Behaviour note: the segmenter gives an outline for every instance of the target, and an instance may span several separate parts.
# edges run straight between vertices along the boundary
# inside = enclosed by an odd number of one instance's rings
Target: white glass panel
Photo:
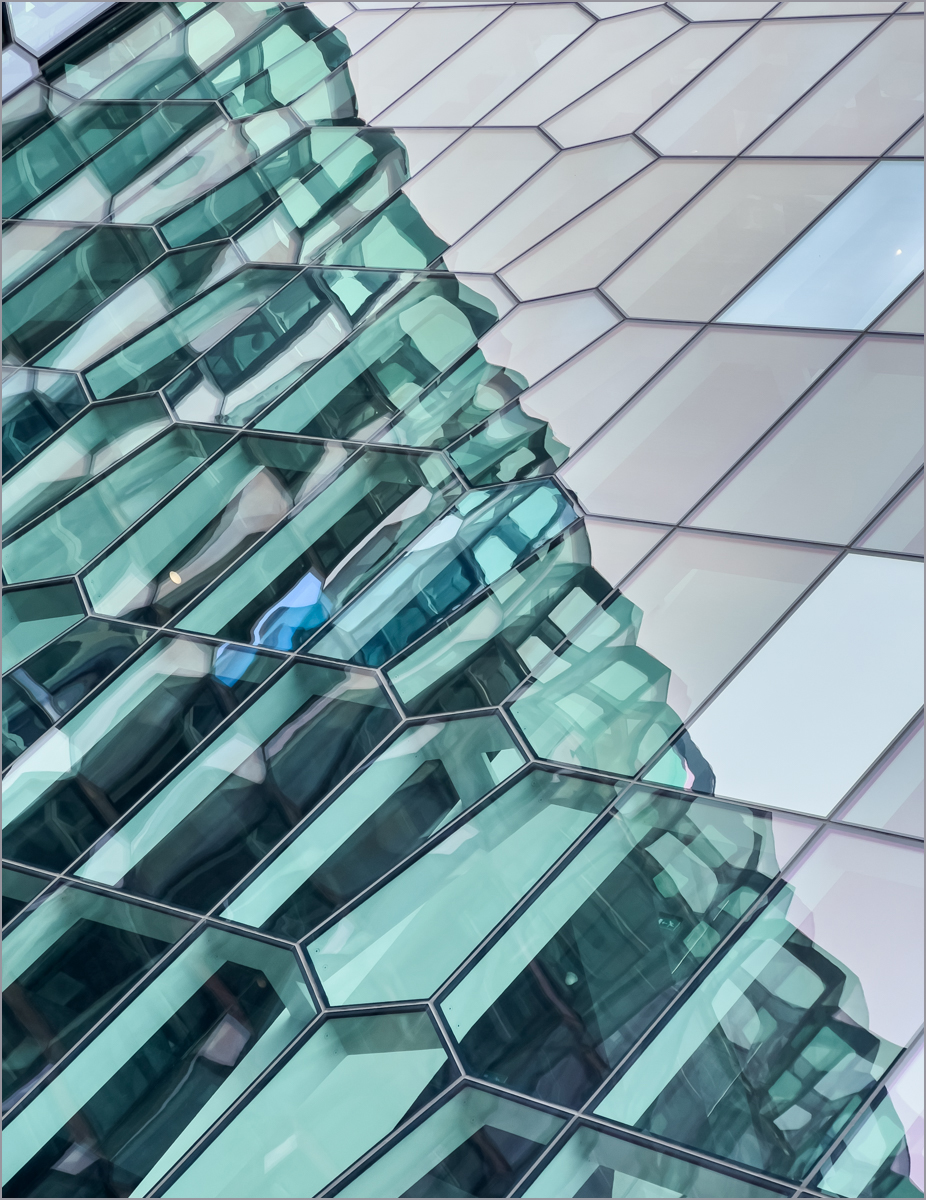
[[[598,17],[603,19],[630,12],[661,6],[658,2],[641,3],[636,0],[592,0],[583,6]]]
[[[557,440],[576,450],[642,387],[697,331],[697,326],[673,325],[651,325],[635,322],[624,322],[613,331],[541,384],[523,393],[519,399],[523,410],[549,423]]]
[[[629,572],[667,533],[665,527],[646,526],[596,518],[586,518],[585,529],[590,544],[592,565],[612,586],[616,586]]]
[[[726,0],[720,3],[712,3],[707,0],[692,0],[692,2],[675,3],[674,7],[691,21],[705,21],[731,19],[758,19],[764,16],[775,7],[775,3],[749,2],[736,2],[736,0]]]
[[[475,129],[468,132],[417,178],[405,186],[405,191],[431,230],[445,241],[452,243],[506,198],[555,154],[555,149],[538,129],[502,130]]]
[[[848,345],[849,339],[819,335],[802,337],[771,331],[733,334],[715,327],[691,346],[664,374],[635,400],[596,440],[561,470],[562,479],[574,490],[587,511],[608,515],[673,522],[679,519],[712,485],[813,382]]]
[[[595,25],[511,97],[490,114],[485,123],[505,125],[537,125],[643,54],[683,26],[683,22],[667,9],[659,7]]]
[[[921,717],[918,724],[906,735],[892,752],[859,787],[839,814],[841,820],[923,838],[924,832],[924,725]]]
[[[444,261],[451,270],[494,271],[513,260],[649,164],[654,157],[632,138],[624,141],[604,143],[562,153],[471,233],[444,254]]]
[[[873,328],[880,332],[924,334],[924,287],[922,278],[917,285],[903,296],[884,318],[877,322]]]
[[[924,151],[924,127],[922,123],[905,138],[890,152],[891,156],[923,157]]]
[[[674,154],[738,154],[874,28],[877,22],[865,18],[857,20],[761,24],[723,59],[642,129],[648,141],[662,152]]]
[[[713,25],[692,25],[682,30],[663,45],[548,121],[545,127],[562,146],[578,145],[631,132],[672,97],[748,29],[749,25],[724,23]]]
[[[767,155],[879,155],[897,139],[923,111],[923,43],[918,19],[897,19],[871,39],[765,137],[749,153]]]
[[[923,462],[922,361],[922,345],[908,340],[868,339],[778,428],[739,471],[699,511],[693,523],[706,527],[830,542],[849,542]]]
[[[864,163],[769,162],[758,159],[739,161],[608,282],[603,289],[628,316],[707,321],[864,169]]]
[[[771,16],[775,18],[884,14],[895,11],[900,6],[896,0],[856,0],[856,2],[844,2],[844,0],[791,0],[791,2],[782,3]]]
[[[355,54],[403,15],[403,9],[387,9],[379,11],[353,12],[347,4],[343,6],[347,11],[343,15],[335,10],[342,6],[328,3],[314,5],[315,16],[329,25],[336,22],[340,31],[346,36],[351,53]]]
[[[598,294],[586,293],[573,296],[520,305],[479,340],[479,346],[488,362],[518,371],[531,383],[540,379],[616,324],[620,319]]]
[[[383,115],[383,121],[413,125],[465,125],[475,123],[577,37],[590,25],[593,19],[576,5],[548,4],[512,7],[488,29]],[[425,10],[429,15],[447,17],[449,11]],[[496,15],[498,10],[458,9],[462,12],[482,11]],[[400,58],[409,53],[401,44],[397,49]]]
[[[440,129],[396,128],[395,133],[406,149],[409,163],[409,175],[414,176],[455,141],[463,135],[465,129]]]
[[[923,572],[919,564],[871,556],[850,555],[834,570],[691,726],[690,737],[716,773],[717,793],[772,807],[782,807],[821,816],[827,814],[922,704]]]
[[[501,277],[519,296],[528,299],[596,286],[648,238],[715,175],[725,165],[715,160],[696,162],[677,162],[662,160],[653,164],[614,194],[598,203],[501,272]]]
[[[862,548],[922,556],[924,552],[924,484],[922,476],[913,486],[907,489],[904,493],[891,507],[887,514],[879,520],[872,530],[862,538],[858,544]]]

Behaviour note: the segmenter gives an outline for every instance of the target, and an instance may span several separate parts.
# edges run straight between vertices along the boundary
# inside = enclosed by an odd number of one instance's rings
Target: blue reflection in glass
[[[923,271],[923,165],[915,162],[883,162],[878,164],[718,319],[723,323],[753,324],[862,330]]]

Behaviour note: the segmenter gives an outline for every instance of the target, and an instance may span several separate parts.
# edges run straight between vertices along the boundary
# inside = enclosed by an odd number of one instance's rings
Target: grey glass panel
[[[782,1196],[790,1194],[784,1190],[775,1190],[684,1158],[584,1127],[574,1134],[523,1195],[527,1197],[575,1197],[597,1195],[624,1197],[647,1195],[665,1197],[678,1196],[715,1198],[719,1197],[744,1198]]]
[[[114,678],[77,713],[44,734],[19,757],[7,774],[4,819],[6,852],[22,862],[62,870],[227,716],[279,663],[275,658],[227,646],[219,647],[186,639],[160,638]]]
[[[922,681],[916,666],[921,635],[922,567],[915,563],[851,554],[830,574],[690,727],[690,736],[715,773],[719,793],[758,803],[821,815],[827,814],[922,706]],[[774,756],[765,752],[769,744],[777,747]],[[874,610],[881,614],[878,622],[870,619]]]
[[[223,916],[283,937],[298,939],[416,849],[427,837],[467,809],[523,765],[524,758],[497,717],[487,716],[446,723],[430,723],[408,730],[379,755],[373,763],[271,862],[265,863],[251,883],[224,910]]]
[[[671,1132],[673,1140],[780,1175],[800,1180],[870,1092],[919,1024],[915,998],[900,982],[920,952],[922,860],[920,851],[852,834],[828,833],[796,870],[768,909],[758,917],[627,1070],[595,1110],[601,1115],[660,1134]]]
[[[455,1096],[336,1195],[350,1197],[376,1197],[442,1195],[476,1197],[505,1195],[563,1125],[564,1119],[473,1088],[466,1088]]]
[[[858,543],[862,548],[892,551],[922,556],[924,548],[924,486],[922,476],[915,484],[905,490],[903,494],[888,511]]]
[[[54,1190],[58,1196],[81,1196],[94,1189],[144,1193],[176,1161],[316,1014],[294,956],[284,949],[210,928],[173,960],[53,1081],[8,1129],[4,1169],[7,1189],[28,1196]]]
[[[847,803],[839,812],[839,818],[850,822],[888,830],[922,838],[924,833],[923,797],[924,785],[924,741],[923,722],[921,717],[918,723],[852,794]]]
[[[679,796],[632,787],[618,802],[618,813],[558,875],[440,1004],[471,1074],[570,1108],[584,1103],[710,953],[764,891],[815,826],[736,807],[689,801]]]
[[[331,1002],[337,1004],[428,997],[615,796],[611,786],[535,771],[510,788],[466,824],[456,829],[426,854],[308,945],[308,952]]]
[[[55,722],[73,708],[150,636],[149,630],[89,618],[58,637],[55,641],[23,661],[3,678],[3,763],[4,769]]]
[[[920,218],[923,202],[923,171],[919,163],[881,162],[722,315],[726,322],[856,329],[864,328],[923,271],[923,232]]]
[[[332,1019],[324,1024],[165,1192],[166,1196],[189,1197],[292,1195],[315,1194],[428,1099],[447,1079],[447,1057],[425,1012]]]
[[[899,156],[922,157],[924,150],[924,127],[921,122],[920,125],[898,143],[896,147],[890,152],[891,156]]]
[[[81,620],[85,614],[84,606],[76,586],[71,581],[42,587],[13,590],[4,594],[2,603],[3,615],[3,672],[15,667],[25,658]]]
[[[191,927],[189,921],[69,886],[52,893],[4,938],[4,1033],[3,1092],[5,1105],[18,1098],[43,1074]]]
[[[21,370],[3,380],[3,422],[2,449],[4,474],[45,441],[89,401],[76,376],[47,371]]]
[[[863,342],[763,444],[695,515],[693,523],[714,528],[735,528],[750,532],[841,543],[849,543],[916,471],[922,460],[923,431],[922,396],[922,347],[912,340],[892,341],[871,338]]]
[[[880,332],[915,333],[923,334],[924,330],[924,290],[923,283],[921,279],[918,284],[908,291],[873,328]]]

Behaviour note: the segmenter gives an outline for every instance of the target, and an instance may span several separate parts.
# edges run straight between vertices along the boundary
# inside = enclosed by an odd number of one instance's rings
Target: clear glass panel
[[[449,1082],[447,1057],[425,1012],[339,1018],[328,1020],[264,1086],[164,1193],[167,1197],[255,1197],[315,1194]]]
[[[534,771],[445,839],[309,945],[308,952],[332,1004],[428,997],[479,943],[612,799],[615,793],[611,786]]]
[[[629,140],[560,153],[554,162],[537,174],[524,188],[492,214],[474,231],[444,253],[444,261],[451,270],[494,271],[526,251],[582,210],[621,184],[652,161],[652,155],[635,141]]]
[[[77,871],[79,876],[165,902],[200,911],[208,910],[234,885],[385,737],[398,721],[375,676],[298,664],[290,668],[214,741],[101,845]]]
[[[684,162],[658,161],[612,195],[604,199],[535,247],[498,274],[518,297],[526,299],[595,287],[710,180],[723,166],[717,162]]]
[[[714,25],[689,25],[668,41],[545,123],[544,127],[562,146],[572,146],[632,132],[688,83],[750,27],[745,24],[723,24]]]
[[[527,1197],[576,1197],[596,1194],[614,1197],[651,1196],[719,1197],[744,1198],[784,1196],[790,1192],[775,1190],[704,1165],[621,1138],[584,1127],[574,1134],[523,1195]]]
[[[806,22],[792,24],[763,22],[718,64],[710,69],[685,92],[644,127],[643,132],[648,141],[664,154],[738,154],[877,26],[875,20],[863,20]],[[731,17],[741,15],[730,10],[733,6],[725,4],[718,6]]]
[[[922,567],[904,561],[849,555],[823,582],[691,726],[689,734],[717,777],[717,792],[756,803],[826,815],[922,705],[922,681],[918,667],[922,629]]]
[[[492,112],[485,123],[510,126],[538,125],[683,27],[676,15],[660,6],[611,21],[599,22],[510,98]]]
[[[170,424],[170,419],[161,399],[153,397],[91,408],[3,485],[3,532],[8,535],[131,453],[138,447]]]
[[[371,452],[356,459],[242,563],[179,622],[181,628],[285,650],[296,649],[370,581],[458,497],[459,491],[442,460]],[[324,477],[320,470],[314,482]]]
[[[10,542],[5,549],[5,574],[10,581],[17,582],[72,573],[83,567],[154,504],[199,467],[227,439],[228,435],[174,427],[150,445],[142,449]]]
[[[564,1119],[473,1088],[465,1088],[444,1105],[336,1195],[346,1197],[422,1196],[434,1193],[462,1197],[505,1195],[563,1125]]]
[[[58,637],[55,641],[16,666],[3,680],[3,765],[4,769],[56,721],[68,712],[151,636],[148,630],[89,618]]]
[[[283,849],[224,910],[225,917],[292,940],[300,938],[410,854],[430,836],[490,792],[523,764],[524,758],[497,717],[483,716],[446,723],[430,723],[407,730],[374,760],[348,788]]]
[[[902,983],[922,951],[922,854],[917,850],[853,834],[827,833],[800,867],[790,872],[786,886],[660,1031],[597,1107],[598,1114],[660,1134],[672,1133],[672,1140],[798,1181],[826,1149],[918,1027],[917,996]]]
[[[811,823],[783,822],[761,812],[686,799],[637,787],[620,799],[617,815],[586,845],[440,1003],[470,1074],[569,1108],[583,1104],[667,1004],[776,877],[780,869],[813,831]]]
[[[813,1184],[826,1195],[883,1197],[900,1195],[922,1196],[924,1188],[923,1129],[924,1110],[923,1089],[923,1047],[921,1042],[891,1077],[869,1111],[825,1162]]]
[[[437,71],[390,107],[380,118],[384,122],[413,125],[473,125],[592,24],[590,16],[574,5],[551,3],[540,6],[517,6],[510,9]]]
[[[71,37],[79,29],[92,22],[98,21],[104,10],[111,6],[105,2],[78,3],[46,3],[40,8],[35,4],[11,3],[9,7],[10,17],[16,39],[34,53],[44,55],[61,42]]]
[[[191,928],[191,921],[69,886],[57,889],[4,938],[3,998],[4,1018],[3,1094],[5,1106],[18,1099],[181,937]]]
[[[760,160],[741,160],[692,203],[682,214],[604,285],[604,290],[628,316],[689,320],[708,320],[821,212],[864,169],[861,163],[764,162]],[[714,173],[714,165],[702,167]],[[764,318],[756,323],[772,323]]]
[[[904,295],[898,303],[873,328],[880,332],[915,333],[924,334],[924,290],[923,283],[921,279],[918,284]]]
[[[638,391],[697,331],[695,326],[650,325],[634,322],[623,322],[548,378],[522,395],[518,400],[524,411],[548,423],[559,441],[572,449],[577,449]],[[576,478],[569,485],[578,490],[584,480]]]
[[[922,394],[922,347],[914,341],[867,338],[769,438],[699,511],[693,521],[702,526],[846,544],[871,520],[922,463],[923,429]]]
[[[607,515],[672,522],[679,520],[850,343],[848,338],[763,332],[730,331],[714,328],[696,341],[561,473],[564,482],[574,490],[587,511]]]
[[[159,638],[77,713],[43,735],[18,758],[6,776],[3,820],[7,853],[16,860],[62,871],[245,699],[278,665],[278,659],[227,646],[216,646],[178,638]]]
[[[922,716],[918,722],[853,793],[846,805],[839,811],[839,819],[921,838],[924,834],[923,796],[924,790],[924,730]]]
[[[89,402],[76,376],[47,371],[20,370],[3,380],[3,422],[2,449],[4,474],[44,442]]]
[[[481,220],[554,156],[556,150],[538,129],[500,130],[474,129],[464,135],[430,167],[403,188],[432,231],[448,244],[454,242]],[[639,154],[640,165],[649,160],[649,155]],[[473,265],[469,269],[486,270],[485,266]]]
[[[737,323],[863,329],[923,271],[923,230],[920,218],[923,205],[923,170],[921,164],[883,161],[870,172],[742,296],[724,314],[721,320]]]
[[[30,1196],[53,1190],[58,1196],[82,1196],[93,1190],[144,1194],[315,1016],[315,1009],[293,954],[279,947],[209,928],[172,961],[53,1081],[7,1129],[4,1171],[7,1190]]]
[[[922,102],[920,95],[923,70],[923,50],[916,18],[891,22],[807,98],[750,152],[754,154],[783,155],[881,155],[921,114]],[[786,10],[795,6],[787,4],[780,6]],[[826,5],[830,9],[844,6]]]
[[[913,486],[907,489],[888,511],[858,543],[861,548],[891,551],[923,556],[924,547],[924,486],[922,476]]]
[[[84,606],[77,588],[71,581],[42,587],[12,590],[5,593],[2,600],[3,656],[2,663],[4,672],[9,671],[42,646],[80,621],[85,615]]]

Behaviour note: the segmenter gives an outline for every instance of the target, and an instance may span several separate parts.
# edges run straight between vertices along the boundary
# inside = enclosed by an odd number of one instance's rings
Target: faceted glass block
[[[71,581],[42,587],[11,590],[3,595],[3,671],[9,671],[44,645],[79,622],[86,613],[78,590]]]
[[[22,370],[3,379],[3,422],[2,449],[4,474],[31,452],[41,445],[87,404],[88,399],[76,376],[43,371]]]
[[[2,870],[2,922],[4,926],[22,911],[50,882],[49,878],[36,875],[4,866]]]

